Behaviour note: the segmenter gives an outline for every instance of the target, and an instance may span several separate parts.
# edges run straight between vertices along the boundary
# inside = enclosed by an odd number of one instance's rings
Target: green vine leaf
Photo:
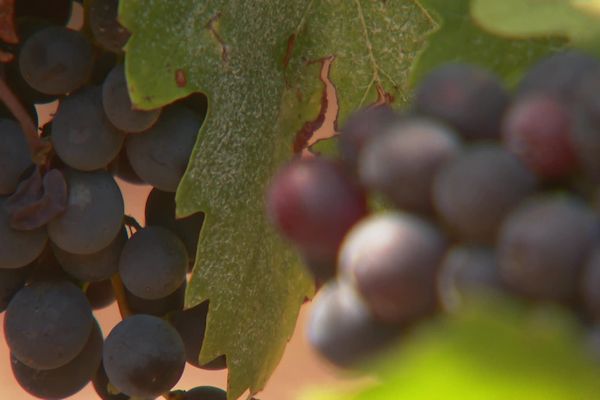
[[[380,100],[402,102],[408,98],[408,70],[435,24],[419,4],[411,0],[377,1],[349,0],[266,1],[187,0],[131,0],[120,4],[121,21],[133,34],[126,48],[126,71],[133,102],[142,108],[158,107],[196,91],[206,92],[209,100],[208,114],[177,195],[178,213],[185,216],[202,209],[207,215],[198,247],[197,262],[186,296],[188,307],[209,298],[210,307],[206,337],[200,359],[206,361],[225,353],[229,368],[228,397],[236,399],[246,390],[255,393],[262,389],[281,357],[286,343],[293,331],[300,305],[313,288],[292,250],[273,231],[266,220],[264,205],[264,191],[274,171],[304,145],[314,130],[320,126],[331,99],[326,96],[326,82],[334,85],[339,108],[338,121],[343,121],[355,108]]]
[[[441,317],[410,334],[401,345],[377,365],[381,383],[357,392],[336,393],[328,391],[307,394],[302,400],[441,400],[450,399],[473,400],[580,400],[596,398],[600,387],[600,367],[586,352],[580,326],[567,311],[549,307],[531,309],[511,302],[499,301],[483,301],[479,299],[458,315]]]
[[[487,68],[503,77],[509,85],[516,83],[526,68],[534,61],[551,52],[556,51],[564,46],[564,40],[558,39],[549,39],[547,34],[536,40],[523,40],[519,38],[509,38],[496,36],[481,29],[470,14],[470,0],[419,0],[422,5],[439,24],[439,28],[429,37],[429,44],[420,55],[412,70],[411,81],[414,86],[430,71],[441,64],[454,61],[467,62]],[[515,1],[481,0],[493,4],[503,8],[507,3],[528,3],[527,1],[513,0]],[[506,6],[512,16],[518,14],[514,7]]]
[[[600,37],[600,15],[597,1],[586,0],[554,0],[541,2],[533,0],[511,0],[505,1],[483,0],[473,0],[471,12],[474,18],[482,27],[492,33],[506,37],[521,38],[542,37],[551,35],[564,37],[577,46],[597,50],[597,44]]]

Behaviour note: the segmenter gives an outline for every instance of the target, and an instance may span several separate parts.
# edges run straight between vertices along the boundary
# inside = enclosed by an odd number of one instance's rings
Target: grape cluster
[[[568,50],[541,60],[527,72],[512,94],[495,75],[477,66],[461,63],[443,65],[426,76],[415,91],[411,105],[399,113],[382,104],[359,110],[350,116],[339,134],[339,159],[295,159],[281,169],[272,181],[267,194],[267,211],[273,224],[298,250],[309,270],[323,287],[314,303],[308,330],[309,341],[326,358],[338,366],[351,367],[375,355],[410,331],[419,322],[439,312],[457,312],[474,294],[493,293],[517,296],[530,302],[555,302],[572,310],[593,333],[600,322],[600,86],[600,61],[585,53]]]
[[[35,104],[58,100],[58,109],[50,122],[42,127],[39,139],[51,149],[40,162],[21,125],[6,108],[0,107],[0,311],[4,312],[4,335],[11,353],[10,360],[16,381],[29,393],[45,400],[70,397],[91,381],[101,399],[153,399],[162,395],[174,400],[226,400],[226,393],[218,388],[200,387],[187,391],[170,391],[180,378],[186,363],[205,369],[225,369],[224,355],[203,366],[199,362],[209,304],[205,302],[184,311],[184,296],[188,273],[193,265],[203,213],[176,220],[174,193],[183,175],[206,112],[206,100],[201,94],[154,110],[135,110],[128,95],[133,86],[126,79],[122,49],[130,34],[117,21],[118,0],[94,0],[86,1],[84,30],[69,30],[65,25],[74,2],[70,0],[59,1],[19,0],[16,4],[16,21],[21,41],[14,49],[15,60],[5,65],[2,78],[36,122]],[[153,185],[146,204],[146,227],[124,214],[124,201],[115,177],[137,184]],[[105,337],[92,311],[111,305],[117,299],[124,319]]]

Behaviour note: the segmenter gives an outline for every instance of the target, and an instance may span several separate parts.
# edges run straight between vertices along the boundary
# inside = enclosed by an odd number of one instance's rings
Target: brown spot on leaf
[[[376,87],[378,95],[378,98],[375,104],[376,105],[388,105],[394,102],[395,98],[394,97],[391,93],[386,92],[380,84],[377,84]]]
[[[334,55],[317,61],[322,63],[320,78],[323,84],[323,90],[321,98],[321,106],[317,117],[311,121],[306,122],[297,133],[293,145],[293,150],[294,154],[302,153],[306,156],[310,154],[307,149],[317,141],[325,139],[334,136],[336,132],[332,129],[320,129],[326,120],[328,111],[335,111],[337,120],[337,101],[335,88],[329,78],[331,66],[335,58]],[[336,109],[330,108],[333,105]],[[318,131],[318,136],[314,134]]]
[[[295,45],[297,35],[296,34],[292,34],[288,39],[287,47],[286,51],[284,55],[283,64],[284,68],[287,68],[288,65]]]
[[[223,62],[227,64],[228,58],[228,47],[224,41],[221,37],[218,31],[218,21],[222,14],[218,13],[212,17],[207,24],[206,28],[210,31],[221,47],[221,57]]]
[[[175,73],[175,78],[177,86],[181,88],[185,87],[187,84],[187,79],[185,71],[181,69],[177,69]]]

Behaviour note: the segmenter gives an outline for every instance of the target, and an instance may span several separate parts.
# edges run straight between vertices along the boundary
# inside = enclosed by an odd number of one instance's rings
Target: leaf
[[[417,84],[428,72],[444,63],[454,61],[467,62],[487,68],[501,76],[510,84],[515,84],[522,75],[525,69],[534,61],[548,53],[560,49],[564,44],[564,40],[556,39],[520,40],[495,36],[482,30],[469,15],[469,0],[420,0],[420,2],[440,24],[440,28],[429,37],[429,44],[420,55],[413,68],[411,75],[411,81],[413,85]],[[497,4],[516,3],[521,0],[508,1],[488,0]]]
[[[597,1],[567,0],[549,0],[542,2],[534,0],[511,0],[505,1],[483,0],[473,0],[472,7],[472,13],[475,20],[488,31],[498,35],[509,37],[526,38],[552,35],[565,37],[578,46],[594,48],[600,36],[600,15]]]
[[[404,101],[408,96],[407,76],[410,65],[434,24],[418,4],[411,0],[377,1],[347,0],[230,1],[220,0],[209,1],[131,0],[120,4],[121,21],[133,34],[126,48],[126,70],[129,87],[134,103],[141,108],[157,107],[196,91],[206,92],[209,100],[208,113],[177,196],[178,213],[183,216],[202,210],[207,213],[198,248],[197,263],[186,295],[188,306],[210,299],[207,333],[200,358],[205,362],[225,352],[229,368],[229,398],[237,398],[248,388],[252,394],[261,389],[278,363],[295,324],[299,307],[312,285],[304,274],[293,251],[271,229],[266,219],[263,201],[266,185],[276,169],[292,156],[292,147],[297,135],[309,135],[321,124],[328,100],[325,89],[327,79],[335,86],[339,106],[338,121],[343,121],[355,108],[379,100]]]
[[[597,398],[597,394],[600,389],[600,366],[585,353],[583,336],[580,327],[566,311],[548,307],[531,309],[512,303],[495,301],[491,302],[475,303],[460,314],[450,317],[441,317],[412,333],[398,349],[387,356],[380,366],[381,383],[354,394],[325,392],[304,397],[313,400],[443,400],[450,399],[473,400],[584,400]]]

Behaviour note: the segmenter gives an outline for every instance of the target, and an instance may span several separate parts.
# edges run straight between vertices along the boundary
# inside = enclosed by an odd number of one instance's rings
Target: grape
[[[136,174],[131,165],[127,156],[127,153],[124,147],[117,156],[111,163],[108,168],[111,173],[115,176],[131,184],[142,185],[146,183]]]
[[[40,256],[31,264],[32,268],[32,272],[28,277],[28,283],[44,281],[70,281],[77,285],[81,284],[64,271],[58,262],[52,250],[52,246],[48,243],[45,247]]]
[[[576,50],[567,50],[552,55],[541,60],[528,71],[522,79],[517,89],[517,95],[519,96],[527,93],[538,92],[553,94],[569,101],[574,97],[575,93],[580,85],[585,82],[588,74],[596,72],[600,66],[600,62],[594,57]]]
[[[124,65],[120,64],[113,68],[104,81],[102,88],[102,101],[104,112],[113,125],[126,132],[133,133],[143,132],[155,124],[160,117],[161,109],[147,111],[135,109],[130,99],[129,91],[125,75]]]
[[[72,0],[16,0],[15,5],[14,14],[16,19],[27,17],[34,17],[42,19],[58,25],[65,25],[68,21],[71,15]]]
[[[579,162],[587,177],[597,184],[600,182],[600,139],[598,132],[600,125],[600,102],[597,95],[600,88],[600,71],[596,71],[595,74],[587,76],[578,89],[577,94],[577,101],[573,108],[575,117],[572,129],[572,135],[571,139]]]
[[[312,258],[310,254],[302,254],[300,251],[300,255],[304,266],[313,277],[317,286],[319,286],[324,283],[331,279],[335,278],[337,270],[336,260],[332,257],[328,259],[322,259],[318,257]]]
[[[99,51],[97,48],[97,53],[92,72],[90,80],[90,84],[102,86],[105,80],[108,75],[118,63],[120,56],[114,53],[107,51]]]
[[[89,254],[94,253],[108,246],[122,229],[122,222],[124,214],[124,203],[120,190],[113,178],[106,171],[82,172],[66,169],[65,174],[69,191],[69,196],[66,212],[48,223],[48,234],[53,243],[65,251],[76,254]]]
[[[584,303],[589,315],[593,318],[594,321],[600,321],[600,249],[597,248],[586,263],[583,276],[581,288],[582,292],[582,296]]]
[[[178,236],[185,245],[192,265],[195,258],[200,231],[204,220],[204,213],[197,213],[184,218],[176,219],[175,211],[176,207],[175,198],[175,194],[170,192],[164,192],[157,189],[153,189],[148,196],[145,209],[146,224],[150,226],[160,226],[170,230]]]
[[[227,400],[227,395],[226,391],[216,387],[208,386],[203,386],[201,387],[197,387],[187,391],[181,395],[181,397],[177,400]]]
[[[499,126],[504,112],[509,102],[509,96],[499,79],[489,72],[473,65],[454,63],[450,63],[438,68],[427,75],[416,90],[414,101],[414,108],[419,113],[442,120],[452,126],[460,134],[469,139],[497,139],[500,135]]]
[[[146,314],[161,317],[171,312],[183,309],[185,297],[186,281],[182,285],[172,293],[165,297],[151,300],[141,298],[136,296],[126,289],[125,292],[127,303],[131,311],[136,314]]]
[[[341,130],[341,134],[339,140],[340,157],[349,168],[354,171],[357,169],[359,157],[364,147],[372,138],[377,136],[389,126],[401,120],[401,116],[395,113],[389,106],[385,105],[362,109],[354,113],[349,117]]]
[[[86,296],[93,310],[98,310],[107,307],[112,304],[115,300],[115,294],[112,285],[111,280],[106,279],[102,281],[89,283],[86,288],[85,291]]]
[[[20,179],[24,172],[32,163],[28,145],[23,132],[18,124],[14,121],[7,119],[0,118],[0,171],[3,171],[0,175],[0,195],[7,195],[13,193],[16,189]]]
[[[77,286],[65,281],[53,281],[51,282],[37,282],[23,288],[14,296],[7,309],[4,324],[5,337],[12,354],[20,361],[29,367],[42,370],[57,368],[66,364],[77,356],[84,347],[92,329],[93,321],[91,308],[85,296]]]
[[[117,20],[118,14],[118,0],[90,0],[88,9],[89,24],[95,39],[101,46],[115,53],[121,53],[124,46],[129,38],[130,34]]]
[[[0,269],[0,312],[5,311],[10,301],[13,297],[25,284],[27,280],[27,277],[31,271],[32,265],[27,266],[15,269]]]
[[[436,284],[435,277],[445,250],[445,240],[435,228],[424,220],[410,214],[395,212],[388,212],[369,217],[357,224],[347,235],[340,249],[338,265],[342,279],[352,282],[364,298],[366,303],[377,317],[383,321],[391,323],[402,324],[431,313],[436,307]]]
[[[158,122],[151,128],[143,133],[136,135],[131,135],[127,138],[126,145],[128,157],[134,170],[140,178],[160,190],[174,192],[185,171],[201,125],[201,120],[194,112],[182,106],[173,106],[163,110]]]
[[[127,242],[120,257],[119,270],[124,285],[133,295],[150,300],[164,298],[179,288],[185,280],[188,266],[188,256],[184,245],[172,232],[160,227],[147,227],[135,233]]]
[[[117,324],[106,339],[104,349],[103,358],[105,370],[110,382],[121,391],[131,396],[146,397],[156,397],[172,388],[178,381],[183,371],[185,364],[184,346],[176,330],[164,321],[156,317],[141,314],[129,317]]]
[[[341,367],[350,367],[364,361],[368,358],[376,355],[398,338],[400,331],[397,326],[383,324],[375,319],[353,288],[342,283],[333,283],[324,287],[320,294],[313,302],[311,315],[308,324],[307,334],[309,343],[324,357],[332,363]]]
[[[367,213],[366,197],[364,193],[344,172],[338,165],[324,159],[315,158],[307,160],[296,160],[283,167],[272,180],[267,196],[267,211],[271,221],[287,239],[291,241],[301,250],[303,254],[313,260],[335,260],[338,248],[346,232],[361,218]]]
[[[503,225],[499,237],[497,246],[500,275],[507,286],[516,292],[535,299],[565,301],[573,299],[577,289],[581,270],[598,236],[597,231],[598,221],[590,209],[573,197],[560,197],[547,196],[532,199],[522,205],[509,215]]]
[[[573,172],[577,165],[575,154],[571,140],[571,133],[572,117],[568,106],[555,97],[547,94],[531,94],[516,100],[509,109],[503,123],[503,132],[504,140],[509,150],[515,154],[525,164],[540,177],[552,179],[566,176]]]
[[[6,198],[0,196],[0,268],[17,268],[25,266],[33,261],[41,254],[45,247],[47,242],[47,237],[46,230],[42,227],[37,229],[25,231],[19,231],[11,228],[9,224],[9,216],[5,208]]]
[[[89,254],[73,254],[65,251],[56,246],[53,246],[54,253],[61,267],[72,276],[81,281],[92,282],[96,282],[108,279],[118,272],[119,260],[122,250],[127,240],[127,234],[124,227],[108,246],[96,252]]]
[[[83,85],[88,79],[91,73],[93,60],[92,48],[81,33],[61,27],[49,27],[35,33],[25,41],[19,55],[19,67],[26,82],[35,89],[46,94],[61,95],[74,91]]]
[[[11,355],[11,364],[14,376],[21,387],[34,396],[47,399],[60,399],[71,396],[81,390],[92,378],[101,362],[103,342],[101,330],[97,323],[94,323],[90,334],[81,352],[72,360],[65,365],[55,369],[45,370],[39,370],[33,369],[22,363],[15,357]]]
[[[54,149],[64,163],[79,170],[90,171],[106,167],[118,154],[122,146],[125,136],[111,125],[103,113],[100,87],[89,87],[63,99],[52,122],[52,133],[51,137]]]
[[[196,367],[211,370],[226,369],[226,360],[224,355],[220,356],[209,362],[203,365],[199,363],[199,356],[202,346],[205,334],[206,324],[206,320],[210,304],[206,301],[192,308],[173,313],[170,317],[170,321],[173,327],[177,330],[183,341],[185,348],[186,358],[187,362]]]
[[[500,287],[500,279],[495,255],[493,250],[489,248],[469,245],[455,246],[448,251],[441,265],[438,276],[438,296],[443,307],[449,311],[457,311],[467,296],[491,289],[495,289]]]
[[[411,119],[396,124],[388,128],[386,133],[372,140],[362,153],[359,164],[359,175],[363,184],[369,189],[383,193],[399,208],[417,212],[429,213],[433,210],[432,199],[432,188],[435,175],[442,165],[456,157],[460,150],[460,142],[454,133],[446,128],[432,121],[424,119]]]
[[[122,393],[112,393],[111,388],[109,388],[109,381],[104,368],[102,362],[92,381],[94,388],[96,392],[102,400],[128,400],[131,398],[127,395]]]
[[[477,145],[443,167],[435,178],[433,192],[435,208],[445,223],[456,233],[463,238],[478,242],[492,242],[505,215],[535,189],[535,178],[513,155],[498,147],[490,145]]]

